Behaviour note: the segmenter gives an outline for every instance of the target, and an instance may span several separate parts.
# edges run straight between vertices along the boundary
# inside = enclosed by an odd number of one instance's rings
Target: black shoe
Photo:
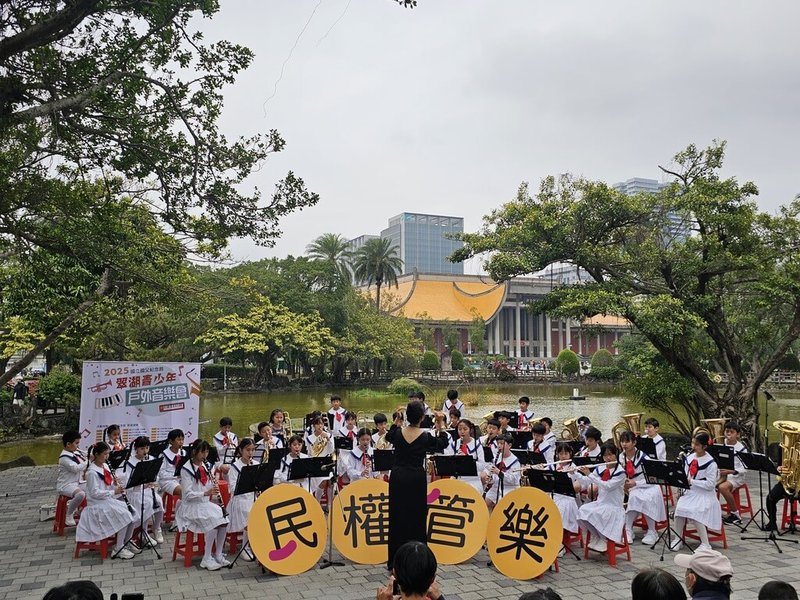
[[[731,514],[722,519],[725,524],[737,525],[742,525],[742,520],[739,515],[735,513],[731,513]]]
[[[770,532],[776,530],[777,530],[777,528],[774,522],[769,521],[769,522],[760,527],[761,530],[766,532]]]

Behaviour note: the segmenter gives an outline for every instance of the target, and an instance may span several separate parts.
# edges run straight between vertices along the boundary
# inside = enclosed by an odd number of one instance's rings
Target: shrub
[[[465,364],[464,357],[462,353],[458,351],[453,351],[451,356],[452,364],[452,369],[458,371],[464,370]]]
[[[407,395],[411,392],[419,390],[423,387],[413,378],[401,377],[391,381],[387,387],[387,391],[393,394],[408,396]]]
[[[63,371],[56,370],[51,372],[40,380],[37,395],[45,401],[49,402],[54,401],[63,403],[69,406],[78,406],[80,402],[81,382],[80,376]]]
[[[502,364],[496,368],[496,375],[499,380],[505,382],[512,381],[518,379],[515,373],[507,364]]]
[[[435,352],[431,351],[426,351],[422,356],[420,363],[420,369],[424,371],[432,371],[440,369],[440,365],[439,356]]]
[[[613,355],[608,350],[601,348],[594,353],[591,359],[591,366],[592,372],[599,367],[613,367],[615,363]]]
[[[580,362],[576,353],[568,349],[564,349],[559,354],[556,360],[556,369],[563,374],[568,376],[577,374],[580,369]]]
[[[622,375],[622,370],[616,366],[612,366],[594,367],[593,365],[591,372],[591,376],[598,379],[603,379],[610,380],[619,379]]]

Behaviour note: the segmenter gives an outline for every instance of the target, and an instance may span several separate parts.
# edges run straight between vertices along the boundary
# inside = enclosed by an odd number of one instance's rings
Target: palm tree
[[[350,283],[351,279],[351,274],[348,267],[352,254],[348,241],[342,235],[331,233],[325,233],[318,237],[310,244],[306,248],[307,255],[314,260],[330,263],[337,275],[346,283]]]
[[[355,279],[366,283],[368,288],[374,283],[376,287],[376,307],[380,310],[380,298],[381,286],[384,284],[398,286],[397,277],[402,269],[402,262],[397,254],[398,246],[392,244],[390,239],[380,238],[367,240],[354,254],[352,263]]]

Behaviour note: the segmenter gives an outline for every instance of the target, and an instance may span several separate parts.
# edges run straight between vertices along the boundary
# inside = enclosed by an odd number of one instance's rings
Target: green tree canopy
[[[354,271],[354,277],[356,281],[366,283],[368,288],[374,284],[376,288],[376,307],[380,310],[381,306],[380,298],[382,284],[398,286],[397,278],[402,269],[402,260],[397,256],[398,246],[392,244],[390,239],[382,238],[375,238],[367,241],[354,253],[352,263]]]
[[[348,283],[351,281],[350,262],[352,255],[348,242],[342,235],[330,233],[326,233],[316,238],[311,244],[306,247],[306,253],[311,259],[328,263],[333,268],[329,269],[334,273],[343,281]],[[331,285],[336,284],[333,281]]]
[[[556,359],[556,370],[565,375],[569,376],[578,374],[580,370],[580,361],[576,353],[568,348],[561,350]]]
[[[465,247],[454,254],[455,261],[489,251],[486,268],[497,281],[537,271],[556,261],[569,262],[587,271],[590,281],[556,288],[535,308],[579,319],[599,313],[614,314],[626,318],[650,341],[662,357],[692,386],[692,400],[703,417],[733,417],[756,433],[758,413],[756,393],[800,333],[800,202],[796,201],[775,215],[759,212],[752,198],[758,192],[754,184],[720,177],[725,145],[717,142],[703,151],[691,145],[674,157],[674,166],[663,169],[674,181],[658,194],[623,195],[605,184],[567,176],[546,178],[534,198],[523,183],[516,198],[488,215],[482,232],[464,235]],[[729,384],[719,390],[709,372],[716,369],[727,373]],[[744,370],[746,357],[753,371]]]

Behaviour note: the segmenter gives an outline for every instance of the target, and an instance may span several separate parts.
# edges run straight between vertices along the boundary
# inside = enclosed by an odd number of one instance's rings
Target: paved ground
[[[52,521],[39,522],[39,506],[54,502],[55,466],[16,469],[3,472],[0,478],[0,599],[40,599],[50,587],[71,579],[91,579],[101,586],[107,597],[112,593],[142,592],[147,600],[196,599],[231,599],[262,597],[287,599],[302,598],[322,598],[341,600],[374,598],[377,586],[386,580],[386,570],[380,567],[350,565],[288,577],[261,574],[259,568],[252,563],[238,562],[232,571],[209,572],[195,567],[186,570],[180,561],[172,563],[170,551],[162,561],[149,553],[128,561],[101,561],[93,552],[74,561],[74,528],[62,539],[51,532]],[[641,545],[637,539],[631,563],[622,561],[616,570],[597,558],[578,562],[572,557],[561,559],[561,573],[548,573],[540,580],[531,582],[510,580],[486,565],[487,555],[484,550],[466,564],[441,567],[439,577],[448,600],[516,599],[521,593],[550,585],[566,600],[619,599],[629,598],[630,580],[639,569],[652,566],[665,568],[683,580],[668,551],[664,563],[659,563],[659,553]],[[729,556],[735,568],[733,599],[740,600],[755,598],[761,585],[771,579],[782,579],[800,588],[800,548],[793,544],[783,544],[784,554],[778,554],[773,545],[759,541],[741,541],[737,530],[729,527]],[[166,547],[171,548],[174,534],[166,534]],[[757,494],[757,478],[752,477],[750,489]],[[758,535],[759,531],[752,527],[747,533]]]

